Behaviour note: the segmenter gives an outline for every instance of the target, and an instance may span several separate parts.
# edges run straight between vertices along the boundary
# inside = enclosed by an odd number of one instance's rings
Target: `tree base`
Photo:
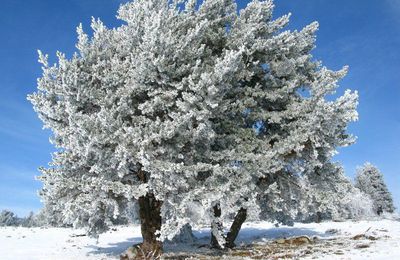
[[[162,243],[158,241],[154,243],[144,243],[138,244],[128,248],[120,257],[120,260],[149,260],[160,259],[160,257],[162,253]]]

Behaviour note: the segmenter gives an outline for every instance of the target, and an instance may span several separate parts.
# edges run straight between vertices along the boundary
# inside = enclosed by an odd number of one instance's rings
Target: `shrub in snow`
[[[384,212],[394,213],[395,208],[393,202],[392,195],[389,191],[384,181],[382,174],[377,167],[368,162],[363,165],[365,166],[357,168],[357,174],[355,178],[355,186],[361,190],[361,191],[370,196],[373,202],[373,208],[376,214],[380,215]]]
[[[54,218],[54,216],[47,214],[46,213],[43,207],[38,213],[33,216],[34,218],[34,220],[35,226],[40,227],[49,227],[47,226],[61,227],[63,222],[55,223]]]
[[[35,222],[37,226],[44,227],[71,227],[71,224],[64,222],[64,220],[60,210],[56,210],[54,206],[55,203],[51,202],[53,203],[46,203],[42,209],[36,214],[34,216]]]
[[[391,220],[400,221],[400,215],[399,213],[395,211],[395,212],[392,213],[384,212],[381,214],[381,217],[385,219]]]
[[[357,220],[366,219],[376,216],[376,214],[373,209],[373,202],[371,198],[366,194],[362,192],[356,188],[354,189],[341,199],[341,203],[342,209],[339,213],[339,218],[348,218]]]
[[[193,234],[191,226],[188,224],[187,224],[183,226],[178,234],[171,240],[168,242],[175,243],[179,243],[192,244],[196,242],[197,238]]]
[[[272,20],[273,1],[252,1],[239,14],[234,0],[177,1],[161,0],[138,0],[121,6],[118,15],[125,23],[118,28],[108,29],[98,20],[92,21],[93,37],[87,35],[78,27],[78,52],[70,59],[58,52],[58,63],[50,67],[46,55],[40,54],[39,60],[43,65],[43,75],[38,81],[38,91],[28,97],[45,126],[53,131],[52,143],[59,149],[54,155],[50,168],[41,168],[44,187],[41,193],[46,204],[51,204],[52,211],[60,215],[65,223],[89,227],[89,232],[93,234],[105,231],[133,200],[137,200],[144,241],[140,249],[145,254],[162,250],[159,240],[170,239],[186,224],[195,225],[205,221],[211,222],[213,246],[231,248],[244,220],[258,218],[260,206],[269,205],[272,219],[284,215],[295,215],[298,208],[282,207],[280,202],[293,199],[288,187],[294,187],[298,196],[307,192],[305,183],[315,178],[317,171],[329,162],[337,147],[351,144],[354,140],[346,131],[347,124],[357,119],[357,94],[350,91],[333,101],[327,101],[326,96],[334,92],[338,82],[348,70],[332,71],[313,61],[310,53],[314,46],[317,23],[313,23],[299,31],[283,31],[289,20],[289,15]],[[234,219],[228,234],[223,233],[222,224],[225,219]],[[303,96],[301,91],[308,91],[311,95]]]

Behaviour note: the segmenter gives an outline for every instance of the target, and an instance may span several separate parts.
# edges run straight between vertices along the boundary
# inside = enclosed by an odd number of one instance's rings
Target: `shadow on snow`
[[[134,244],[137,244],[142,242],[142,238],[140,237],[134,237],[126,240],[126,241],[114,243],[109,243],[107,247],[101,247],[94,245],[88,245],[87,248],[89,248],[94,249],[87,254],[91,255],[89,254],[95,255],[100,254],[104,254],[108,256],[118,256],[123,253],[126,249]]]
[[[259,242],[267,242],[279,238],[286,238],[300,236],[307,236],[311,237],[315,236],[322,237],[327,237],[328,235],[309,228],[303,228],[282,226],[280,227],[269,228],[255,227],[244,227],[242,228],[236,241],[236,245],[244,245]],[[205,245],[208,245],[210,238],[210,228],[205,228],[200,230],[194,230],[193,233],[198,240],[193,244],[186,244],[166,243],[164,247],[166,253],[205,253],[214,255],[219,253],[211,250]],[[87,254],[104,254],[110,256],[117,256],[123,253],[126,249],[134,244],[142,243],[142,237],[133,237],[122,242],[114,243],[110,243],[109,246],[103,247],[92,245],[86,247],[94,249]]]

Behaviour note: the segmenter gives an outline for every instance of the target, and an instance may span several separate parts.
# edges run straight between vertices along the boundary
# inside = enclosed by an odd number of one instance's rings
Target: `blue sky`
[[[358,136],[356,145],[340,149],[340,154],[334,158],[344,164],[348,176],[353,177],[357,166],[369,161],[379,167],[384,174],[387,184],[395,199],[396,208],[400,208],[400,107],[400,1],[394,0],[338,0],[334,1],[320,0],[275,0],[276,7],[275,17],[291,12],[292,17],[289,29],[300,29],[316,19],[320,24],[316,48],[313,53],[316,59],[320,60],[331,69],[339,69],[344,65],[350,65],[349,75],[340,83],[339,95],[347,88],[360,91],[360,120],[349,127],[350,132]],[[98,17],[109,27],[115,27],[120,23],[115,17],[117,7],[125,0],[2,0],[0,11],[0,209],[10,209],[21,215],[26,215],[30,210],[37,211],[42,206],[36,194],[41,184],[33,178],[38,174],[37,167],[46,165],[51,159],[52,146],[48,142],[50,132],[42,130],[42,126],[25,96],[36,90],[36,80],[41,74],[40,66],[37,62],[37,48],[49,54],[53,62],[57,49],[70,55],[74,52],[76,37],[75,28],[81,22],[88,31],[91,16]],[[237,1],[241,8],[249,1]]]

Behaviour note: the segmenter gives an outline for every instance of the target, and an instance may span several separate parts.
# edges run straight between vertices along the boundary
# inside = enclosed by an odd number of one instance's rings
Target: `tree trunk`
[[[246,219],[247,217],[247,209],[242,208],[241,207],[239,211],[236,215],[228,233],[226,238],[226,242],[225,247],[230,248],[236,247],[234,242],[236,239],[238,235],[242,225]]]
[[[139,207],[139,213],[141,224],[141,231],[143,239],[143,243],[138,246],[137,254],[135,259],[153,259],[161,255],[162,251],[162,242],[157,240],[158,236],[156,233],[157,231],[161,230],[161,208],[162,202],[156,199],[152,193],[148,193],[144,196],[140,197],[138,201]]]
[[[218,241],[218,240],[213,233],[213,230],[217,230],[222,233],[223,229],[223,227],[222,222],[213,220],[212,224],[211,225],[211,248],[220,249],[222,248]],[[213,207],[214,216],[215,218],[219,218],[221,215],[221,209],[219,204],[218,204]]]

